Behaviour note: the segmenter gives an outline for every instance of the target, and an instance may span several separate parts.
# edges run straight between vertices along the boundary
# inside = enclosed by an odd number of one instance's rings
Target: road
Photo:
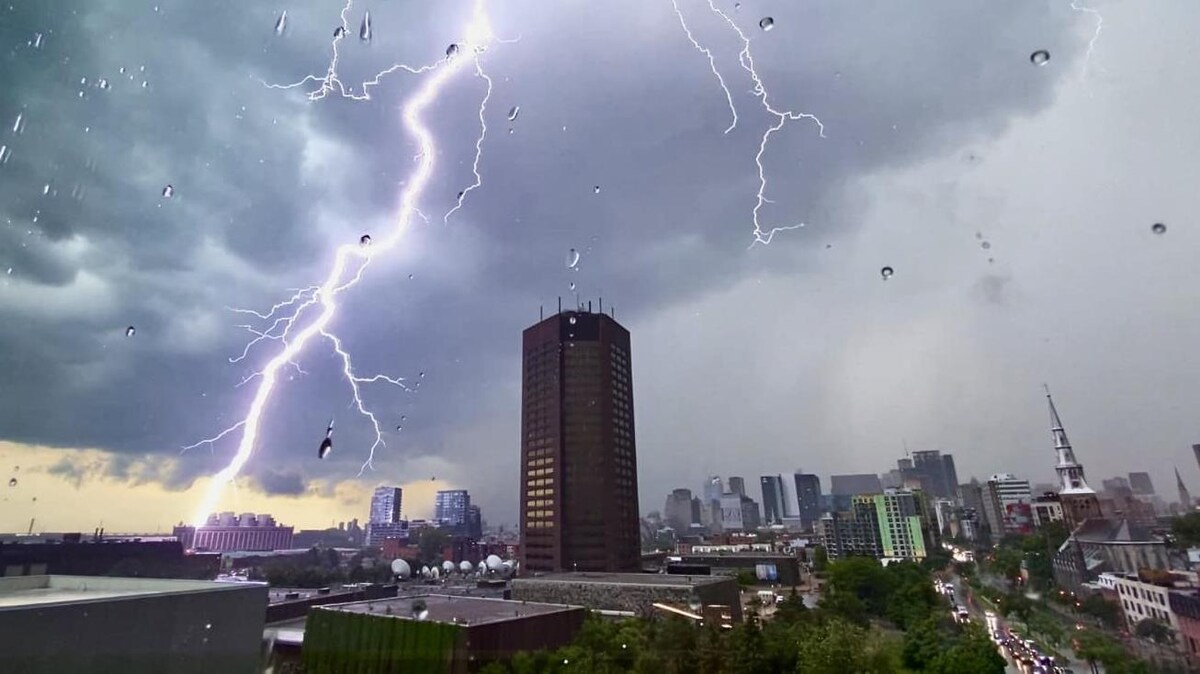
[[[1010,628],[1009,623],[1002,617],[997,615],[994,619],[995,624],[994,628],[989,625],[985,609],[975,601],[969,587],[965,587],[958,577],[952,575],[948,577],[955,588],[954,603],[966,607],[972,620],[984,626],[990,635],[993,629],[1008,632]],[[1067,661],[1067,666],[1076,674],[1088,674],[1093,671],[1088,664],[1075,658],[1073,651],[1067,646],[1061,650]],[[1012,674],[1028,674],[1027,670],[1020,668],[1004,649],[998,647],[998,651],[1005,659],[1007,664],[1006,671]],[[1103,668],[1098,666],[1098,671],[1103,673]]]

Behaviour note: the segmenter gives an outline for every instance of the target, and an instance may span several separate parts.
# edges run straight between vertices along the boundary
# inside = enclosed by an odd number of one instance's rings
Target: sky
[[[379,483],[404,485],[409,516],[429,516],[436,489],[467,488],[491,523],[516,523],[519,461],[520,335],[540,309],[602,298],[631,333],[641,511],[659,510],[672,487],[698,488],[706,475],[886,472],[905,448],[951,451],[962,479],[1002,472],[1052,481],[1054,457],[1042,384],[1050,385],[1078,457],[1096,488],[1103,477],[1145,469],[1171,501],[1174,465],[1195,490],[1200,480],[1189,445],[1197,441],[1199,59],[1190,28],[1200,11],[1190,3],[932,1],[917,8],[882,2],[713,0],[747,36],[757,72],[773,108],[816,116],[787,122],[760,153],[765,186],[762,230],[805,223],[756,244],[753,212],[760,187],[756,156],[764,133],[776,121],[757,96],[738,35],[704,0],[676,0],[694,37],[713,60],[690,42],[671,1],[485,2],[496,39],[478,57],[492,86],[478,167],[482,181],[447,220],[458,194],[472,183],[486,81],[471,66],[450,77],[421,118],[437,139],[431,179],[416,201],[425,219],[399,217],[400,196],[422,158],[401,120],[401,107],[436,71],[381,76],[365,101],[338,95],[312,100],[344,11],[350,32],[338,43],[338,78],[362,99],[362,83],[396,63],[444,65],[448,45],[464,41],[472,3],[340,0],[268,3],[105,0],[15,3],[0,11],[0,530],[160,530],[193,518],[215,473],[230,462],[240,433],[183,451],[243,419],[259,379],[243,382],[280,350],[271,339],[245,349],[265,312],[297,289],[323,282],[338,246],[405,226],[398,246],[374,255],[362,281],[342,294],[332,325],[361,375],[403,377],[408,391],[380,381],[362,385],[387,441],[363,470],[374,439],[327,340],[312,340],[282,375],[262,417],[260,440],[218,509],[260,511],[304,529],[366,516],[369,493]],[[316,457],[329,418],[336,418],[335,452]],[[364,11],[371,11],[373,39],[357,38]]]

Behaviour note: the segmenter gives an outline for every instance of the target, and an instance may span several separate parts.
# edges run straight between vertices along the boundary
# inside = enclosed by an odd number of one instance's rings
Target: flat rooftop
[[[513,583],[553,583],[621,585],[684,588],[729,582],[731,577],[726,576],[636,573],[582,572],[563,572],[514,579]]]
[[[391,598],[349,603],[326,605],[316,609],[392,616],[396,618],[413,620],[413,602],[423,601],[428,613],[423,620],[463,625],[476,625],[508,621],[533,616],[581,610],[578,606],[484,598],[429,594],[398,598]]]
[[[0,610],[18,609],[33,606],[55,605],[149,596],[179,594],[195,592],[236,591],[241,587],[260,585],[256,583],[220,583],[212,581],[48,575],[0,577]]]

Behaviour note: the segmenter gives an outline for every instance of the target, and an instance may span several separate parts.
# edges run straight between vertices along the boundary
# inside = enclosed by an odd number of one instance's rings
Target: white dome
[[[465,560],[460,563],[459,568],[460,572],[464,574],[470,573],[474,570],[474,566],[468,561]]]
[[[486,557],[486,565],[487,569],[494,571],[499,570],[501,566],[502,562],[499,556],[493,554]]]
[[[421,575],[426,578],[429,577],[430,573],[430,568],[427,566],[422,566],[421,571]]]
[[[447,575],[451,573],[456,569],[456,565],[451,561],[443,561],[442,568],[443,572]]]
[[[440,569],[435,566],[430,569],[430,578],[436,579],[440,577]]]
[[[408,562],[402,559],[394,559],[391,564],[391,569],[394,574],[401,577],[406,578],[411,575],[412,570]]]

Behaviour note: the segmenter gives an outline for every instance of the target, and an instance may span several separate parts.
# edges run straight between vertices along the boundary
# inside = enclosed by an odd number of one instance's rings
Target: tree
[[[760,627],[756,608],[752,604],[744,622],[735,628],[729,636],[731,659],[731,667],[729,671],[735,674],[770,674],[771,670],[765,649],[765,641]]]
[[[1102,664],[1110,672],[1117,671],[1127,666],[1129,659],[1121,645],[1105,634],[1094,630],[1085,630],[1078,633],[1073,642],[1073,649],[1078,658],[1085,660],[1096,672],[1096,663]]]
[[[740,587],[750,587],[756,584],[758,580],[755,572],[747,570],[742,570],[737,572],[736,577],[737,582]]]
[[[1028,619],[1027,624],[1030,632],[1040,635],[1047,642],[1052,646],[1058,646],[1062,641],[1064,637],[1064,630],[1060,621],[1056,618],[1048,614],[1044,611],[1038,611],[1031,614]]]
[[[848,622],[834,619],[825,623],[803,631],[798,644],[797,661],[795,672],[799,674],[841,674],[845,672],[865,672],[864,645],[867,639],[867,630]]]
[[[422,565],[433,565],[440,560],[444,548],[449,541],[449,536],[438,528],[428,527],[422,529],[418,539],[418,547]]]
[[[816,545],[813,550],[813,572],[823,572],[829,564],[827,549],[822,545]]]
[[[1079,610],[1100,620],[1103,625],[1111,629],[1118,627],[1121,622],[1121,610],[1120,605],[1113,601],[1108,600],[1098,593],[1094,593],[1083,598]]]
[[[938,621],[934,616],[913,625],[904,635],[902,656],[904,665],[914,670],[923,670],[931,664],[949,645],[949,638],[940,628]]]
[[[949,649],[940,653],[926,670],[938,674],[958,674],[964,672],[975,674],[1004,674],[1007,662],[998,653],[995,647],[979,625],[967,625],[962,635]]]
[[[1162,645],[1173,643],[1175,637],[1169,626],[1156,619],[1150,618],[1144,618],[1136,624],[1134,632],[1137,637],[1150,641],[1158,645]]]
[[[998,603],[998,607],[1002,615],[1006,617],[1012,615],[1016,617],[1022,622],[1027,624],[1034,608],[1032,601],[1022,593],[1018,591],[1012,591],[1002,597]]]
[[[1181,548],[1195,547],[1200,544],[1200,512],[1191,512],[1176,518],[1172,524],[1172,537],[1176,545]]]
[[[1023,559],[1023,553],[1019,550],[1009,547],[1001,547],[996,550],[990,565],[993,571],[1007,580],[1011,583],[1018,581],[1020,577],[1021,564]]]

